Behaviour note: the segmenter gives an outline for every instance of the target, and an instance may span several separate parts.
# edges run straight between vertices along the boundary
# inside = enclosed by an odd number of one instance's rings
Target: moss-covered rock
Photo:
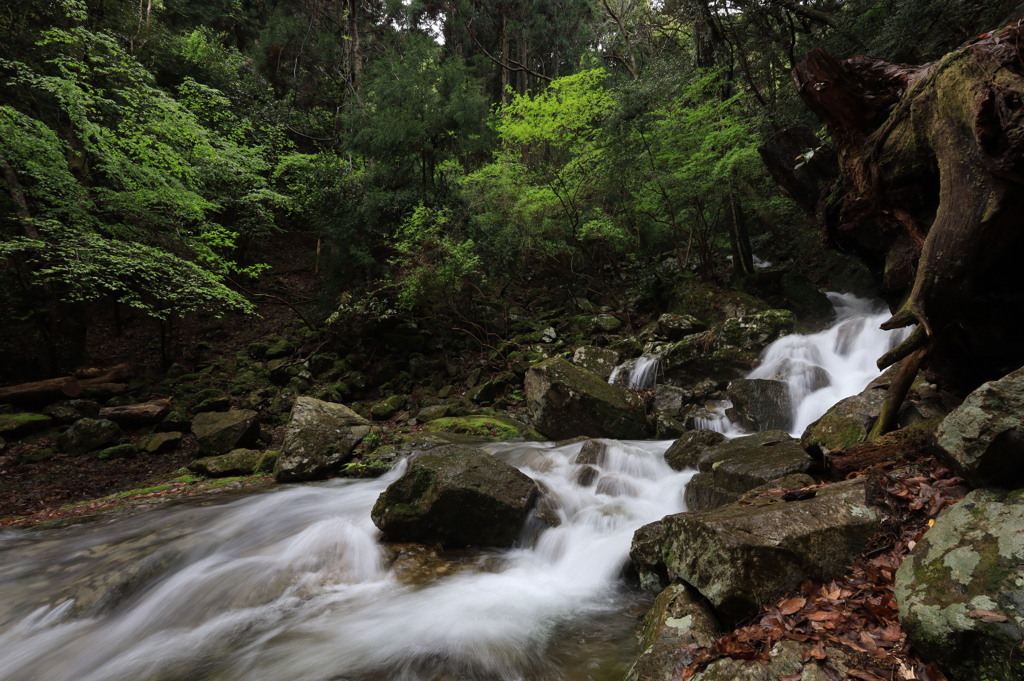
[[[581,435],[625,439],[644,438],[647,428],[643,403],[635,395],[602,380],[597,376],[561,358],[552,358],[530,368],[525,377],[525,395],[537,430],[551,439],[565,439]]]
[[[50,425],[53,419],[49,415],[34,413],[11,413],[9,414],[0,414],[0,435],[10,439],[16,439],[26,434],[43,429]]]
[[[296,399],[290,415],[280,456],[274,470],[275,476],[279,482],[290,482],[325,478],[338,473],[351,458],[354,448],[371,430],[371,423],[345,405],[330,403],[303,396]]]
[[[399,412],[405,405],[408,400],[408,395],[398,394],[387,397],[374,405],[370,409],[371,416],[376,420],[387,420]]]
[[[626,676],[624,681],[672,681],[677,678],[676,671],[692,662],[694,653],[685,646],[709,647],[719,638],[719,625],[714,616],[698,596],[684,585],[671,585],[659,594],[645,616],[639,636],[641,653]]]
[[[273,469],[279,453],[273,450],[263,451],[252,449],[240,448],[223,455],[198,459],[188,464],[187,468],[191,471],[207,477],[221,477],[244,476],[263,473],[268,475]]]
[[[960,406],[945,417],[938,429],[937,438],[946,462],[958,473],[977,486],[1024,487],[1024,368],[1015,371],[998,380],[985,383],[969,395]]]
[[[1012,492],[981,489],[972,492],[958,504],[943,512],[901,565],[896,575],[895,594],[900,607],[900,621],[911,643],[927,657],[939,663],[950,676],[958,681],[981,679],[1016,681],[1024,680],[1024,661],[1021,657],[1024,621],[1024,491]]]
[[[56,439],[61,451],[73,453],[81,453],[100,448],[117,440],[121,434],[121,428],[112,421],[104,419],[79,419]]]
[[[737,500],[745,492],[768,482],[795,473],[805,473],[812,468],[813,461],[797,441],[782,431],[768,431],[724,441],[705,450],[698,459],[697,466],[699,473],[688,483],[685,494],[687,507],[694,511],[714,508]]]
[[[475,436],[480,438],[494,440],[514,440],[518,439],[535,440],[544,440],[543,436],[512,418],[504,415],[492,414],[455,417],[443,417],[431,420],[427,424],[427,431],[432,432],[444,432]]]
[[[652,332],[658,336],[671,341],[677,341],[687,336],[707,330],[708,326],[701,321],[691,315],[685,315],[665,313],[658,318],[653,327]]]
[[[450,444],[412,458],[405,474],[387,488],[374,505],[371,515],[374,523],[392,540],[438,543],[448,546],[510,546],[515,542],[538,495],[537,483],[518,470],[475,448]]]
[[[109,447],[98,452],[97,457],[101,460],[109,460],[133,458],[137,457],[141,450],[139,446],[132,443],[124,443]]]
[[[872,426],[880,412],[888,384],[887,380],[875,380],[861,393],[842,400],[835,404],[819,419],[807,427],[801,437],[801,442],[805,449],[817,458],[832,451],[840,450],[866,440]]]
[[[673,582],[686,582],[707,599],[724,622],[733,623],[756,612],[759,607],[809,579],[825,581],[843,572],[852,561],[863,552],[867,540],[881,529],[881,513],[866,504],[864,480],[852,480],[821,486],[813,498],[785,503],[780,496],[764,496],[711,510],[670,515],[635,532],[630,555],[644,586],[658,592]]]
[[[595,374],[604,380],[608,379],[621,360],[621,355],[615,350],[588,345],[579,347],[575,351],[572,358],[573,363]]]

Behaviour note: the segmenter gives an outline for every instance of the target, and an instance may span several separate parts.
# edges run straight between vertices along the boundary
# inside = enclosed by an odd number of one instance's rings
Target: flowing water
[[[402,472],[400,468],[380,479],[287,487],[239,499],[187,503],[55,529],[0,533],[0,677],[5,681],[618,681],[634,653],[637,595],[621,579],[634,529],[684,508],[683,490],[692,473],[673,472],[662,459],[669,442],[606,442],[594,475],[580,476],[585,466],[574,461],[582,445],[496,444],[486,448],[540,482],[560,523],[553,527],[530,525],[518,547],[463,556],[461,569],[407,579],[391,567],[369,514],[377,495]],[[900,338],[877,330],[885,312],[851,296],[832,295],[839,321],[821,334],[785,337],[771,346],[753,376],[787,381],[794,395],[796,433],[838,399],[859,391],[878,373],[873,361]],[[643,358],[629,367],[631,384],[653,384],[657,358]]]
[[[459,572],[411,586],[389,569],[368,514],[377,496],[401,471],[370,481],[339,481],[286,488],[240,499],[159,508],[134,515],[55,529],[0,534],[0,677],[7,681],[219,681],[535,679],[619,679],[634,649],[636,613],[626,614],[638,597],[620,579],[636,527],[684,509],[683,490],[691,474],[671,471],[662,456],[669,442],[609,442],[595,467],[599,474],[585,486],[574,482],[582,466],[573,462],[582,445],[492,444],[487,449],[539,481],[548,492],[560,525],[527,533],[520,547],[480,554]]]
[[[792,435],[799,438],[804,430],[841,399],[857,394],[882,373],[875,364],[877,359],[908,336],[910,330],[884,331],[878,327],[891,316],[883,304],[849,294],[828,293],[836,312],[836,321],[826,330],[813,334],[791,334],[778,339],[763,351],[760,364],[746,377],[779,380],[788,384],[792,407]],[[711,413],[699,425],[705,428],[720,431],[731,437],[743,435],[723,414],[731,403],[711,405]]]

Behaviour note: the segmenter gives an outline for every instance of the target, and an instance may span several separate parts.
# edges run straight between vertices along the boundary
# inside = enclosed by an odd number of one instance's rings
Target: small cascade
[[[637,390],[655,387],[660,361],[660,356],[652,354],[646,354],[642,356],[628,360],[615,368],[608,380],[609,383]]]
[[[880,304],[848,294],[828,293],[836,312],[836,322],[829,328],[819,333],[806,335],[794,334],[780,338],[764,350],[761,363],[748,377],[783,381],[788,385],[793,407],[792,433],[798,437],[808,425],[819,418],[834,404],[861,391],[880,373],[876,365],[876,359],[905,339],[910,330],[884,331],[878,327],[889,317],[889,312]]]

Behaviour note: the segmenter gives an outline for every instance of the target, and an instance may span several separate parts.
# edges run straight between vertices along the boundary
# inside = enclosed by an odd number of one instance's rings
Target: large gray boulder
[[[697,462],[698,474],[688,483],[685,494],[688,509],[694,511],[711,509],[738,500],[743,493],[769,482],[796,473],[805,473],[811,470],[814,462],[797,441],[785,432],[776,430],[723,441],[705,450]]]
[[[280,482],[290,482],[323,479],[339,472],[344,465],[351,460],[355,446],[371,431],[371,423],[345,405],[323,401],[304,396],[297,398],[291,411],[280,454],[274,469],[275,478]]]
[[[412,458],[404,475],[389,486],[378,498],[371,512],[373,522],[389,540],[437,543],[447,546],[511,546],[518,537],[539,493],[538,484],[517,469],[476,448],[460,445],[449,445],[436,448]]]
[[[1017,681],[1024,679],[1024,662],[1021,658],[1024,619],[1024,490],[1011,493],[982,489],[971,492],[958,504],[943,512],[897,570],[894,593],[899,605],[901,623],[911,643],[927,658],[937,662],[955,680],[994,679]]]
[[[782,381],[767,379],[738,379],[730,383],[727,393],[733,406],[726,412],[729,418],[744,430],[750,432],[777,430],[788,431],[792,424],[792,404],[788,384]]]
[[[636,530],[630,554],[645,589],[659,591],[674,583],[687,583],[709,601],[722,621],[732,624],[756,612],[763,605],[809,579],[825,581],[841,573],[863,552],[866,540],[881,529],[881,513],[866,504],[864,481],[859,479],[821,486],[813,498],[786,503],[780,496],[763,496],[708,511],[674,514]]]
[[[525,378],[525,395],[535,428],[544,435],[554,440],[568,439],[576,436],[603,437],[621,439],[639,439],[645,436],[645,411],[641,400],[631,393],[601,380],[598,376],[575,365],[564,359],[556,357],[537,364],[529,369]]]
[[[191,471],[210,478],[252,475],[258,473],[271,473],[278,452],[239,448],[223,455],[194,460],[186,467]]]
[[[226,412],[205,412],[197,414],[192,421],[191,428],[197,439],[200,454],[204,456],[215,456],[227,453],[237,448],[255,445],[259,435],[259,425],[257,413],[251,410],[231,410]]]
[[[1010,488],[1024,486],[1024,368],[1015,371],[998,380],[985,383],[969,395],[961,405],[950,413],[941,423],[937,431],[938,445],[948,455],[944,457],[951,467],[977,487],[989,485]]]
[[[677,677],[677,670],[692,663],[693,653],[684,647],[691,645],[710,648],[720,635],[718,623],[710,610],[695,593],[683,585],[676,584],[668,587],[659,594],[645,616],[639,636],[641,653],[625,677],[625,681],[674,681]]]
[[[680,437],[686,430],[684,410],[694,398],[693,392],[676,386],[662,384],[655,387],[654,392],[653,409],[656,419],[656,439],[671,439]]]
[[[573,354],[572,362],[577,365],[593,373],[602,379],[607,380],[621,360],[621,354],[612,349],[593,346],[580,346]]]

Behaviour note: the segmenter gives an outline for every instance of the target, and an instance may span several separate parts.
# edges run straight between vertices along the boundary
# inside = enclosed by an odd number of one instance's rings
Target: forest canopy
[[[809,48],[822,46],[839,58],[862,54],[913,64],[934,59],[976,35],[1024,14],[1020,3],[1003,0],[559,0],[555,2],[388,0],[25,0],[0,9],[0,324],[16,324],[48,350],[38,369],[68,366],[81,357],[86,305],[111,304],[140,309],[167,330],[188,314],[251,312],[246,283],[266,268],[253,254],[272,234],[312,232],[321,244],[327,281],[324,311],[333,311],[340,293],[350,309],[392,309],[414,318],[494,323],[493,300],[523,296],[540,281],[547,292],[574,301],[616,276],[633,292],[637,306],[654,305],[668,278],[747,276],[755,253],[789,259],[817,246],[819,239],[794,204],[780,197],[757,156],[766,139],[801,125],[812,136],[793,165],[830,142],[796,94],[788,74]]]

